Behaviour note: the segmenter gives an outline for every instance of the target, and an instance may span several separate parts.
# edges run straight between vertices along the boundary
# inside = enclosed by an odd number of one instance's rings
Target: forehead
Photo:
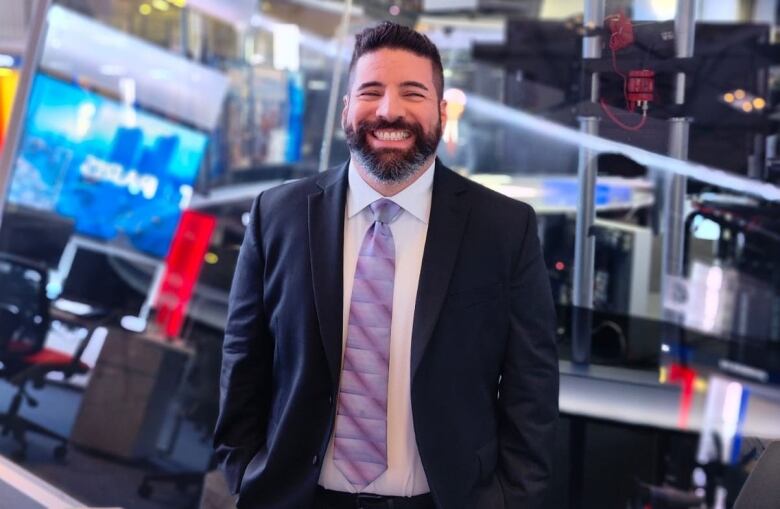
[[[353,84],[358,87],[362,83],[370,81],[377,81],[383,84],[388,85],[413,80],[433,87],[433,66],[429,59],[401,49],[391,49],[383,48],[363,55],[357,60],[353,72]]]

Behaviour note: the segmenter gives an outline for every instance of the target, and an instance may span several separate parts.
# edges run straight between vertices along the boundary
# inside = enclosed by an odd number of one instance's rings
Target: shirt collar
[[[386,197],[400,206],[405,210],[424,223],[428,223],[430,212],[432,190],[435,167],[435,160],[416,181],[395,195]],[[354,164],[351,160],[349,164],[348,178],[347,217],[351,218],[363,210],[376,200],[384,197],[367,183],[363,179],[357,172]]]

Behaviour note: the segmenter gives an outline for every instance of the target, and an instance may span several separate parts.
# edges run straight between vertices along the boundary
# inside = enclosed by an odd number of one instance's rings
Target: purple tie
[[[401,214],[402,208],[388,199],[380,199],[369,205],[375,220],[365,235],[358,257],[351,298],[347,334],[338,400],[338,408],[335,425],[334,460],[336,466],[357,490],[363,490],[387,469],[387,398],[390,340],[395,264],[395,249],[390,224]]]

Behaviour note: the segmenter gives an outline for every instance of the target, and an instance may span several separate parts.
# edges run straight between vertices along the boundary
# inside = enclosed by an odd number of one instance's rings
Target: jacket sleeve
[[[265,443],[271,392],[271,376],[273,353],[273,340],[269,330],[263,303],[263,286],[264,260],[262,252],[260,210],[261,194],[253,203],[250,220],[240,249],[229,298],[227,321],[223,345],[220,384],[220,407],[214,435],[214,444],[216,460],[223,472],[232,493],[239,491],[244,472],[252,457]]]
[[[504,507],[531,509],[541,508],[550,476],[558,413],[559,376],[557,348],[555,338],[555,313],[549,281],[539,242],[535,212],[527,205],[528,218],[522,246],[513,271],[509,295],[509,333],[499,390],[499,462],[497,471],[498,481],[503,493]]]

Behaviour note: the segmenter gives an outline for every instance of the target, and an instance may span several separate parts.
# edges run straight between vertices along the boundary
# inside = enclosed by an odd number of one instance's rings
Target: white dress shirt
[[[430,213],[433,180],[435,168],[433,163],[415,182],[397,194],[388,198],[403,208],[402,214],[390,225],[395,245],[396,261],[391,329],[388,392],[387,446],[388,469],[365,488],[364,492],[392,496],[413,496],[430,492],[417,447],[412,417],[410,385],[412,328],[418,284]],[[345,213],[343,271],[343,344],[345,348],[352,288],[359,251],[364,237],[373,222],[373,215],[368,206],[383,196],[366,183],[350,162]],[[356,492],[355,488],[343,475],[333,461],[333,436],[331,436],[318,483],[327,489],[344,492]]]

